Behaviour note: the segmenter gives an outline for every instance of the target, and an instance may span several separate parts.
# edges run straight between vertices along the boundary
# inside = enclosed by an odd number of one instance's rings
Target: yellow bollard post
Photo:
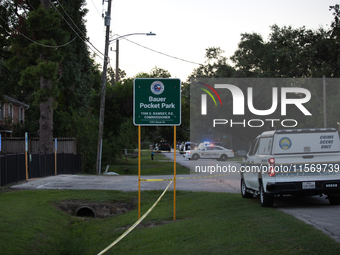
[[[141,202],[140,185],[140,177],[141,163],[140,165],[141,157],[140,153],[141,151],[141,127],[139,124],[138,129],[138,219],[140,219],[140,217],[141,211],[140,213]]]
[[[55,175],[57,175],[57,138],[55,138]]]
[[[174,204],[173,219],[175,222],[176,218],[176,126],[174,126]]]
[[[28,180],[28,162],[27,155],[27,151],[25,151],[25,166],[26,180]]]
[[[25,132],[25,166],[26,180],[28,180],[28,160],[27,156],[28,150],[28,134],[29,133]]]

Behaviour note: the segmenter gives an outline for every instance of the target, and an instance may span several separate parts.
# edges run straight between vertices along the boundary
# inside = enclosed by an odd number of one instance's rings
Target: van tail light
[[[269,160],[268,158],[269,168],[269,177],[275,177],[275,160],[274,158],[270,158]]]

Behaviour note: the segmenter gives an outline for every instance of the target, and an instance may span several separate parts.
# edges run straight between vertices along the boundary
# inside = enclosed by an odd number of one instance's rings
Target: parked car
[[[221,146],[209,145],[196,150],[190,150],[185,152],[184,157],[190,160],[206,159],[215,159],[223,161],[225,161],[229,158],[233,158],[234,157],[234,153],[231,149],[227,149]]]
[[[339,135],[337,130],[333,128],[315,128],[310,129],[273,130],[264,132],[255,139],[248,153],[244,158],[240,171],[241,177],[241,194],[243,198],[250,198],[256,195],[260,196],[261,207],[273,207],[274,197],[280,195],[294,195],[303,196],[320,195],[325,194],[329,200],[330,204],[340,205],[340,148]]]
[[[169,151],[170,153],[171,149],[171,145],[167,142],[160,142],[158,146],[158,149],[161,151]]]

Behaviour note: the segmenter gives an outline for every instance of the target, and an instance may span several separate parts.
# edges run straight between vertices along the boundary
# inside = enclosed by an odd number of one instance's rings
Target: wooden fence
[[[1,151],[0,153],[8,154],[21,153],[25,153],[25,138],[23,137],[10,137],[6,138],[2,138],[1,143]],[[76,146],[76,139],[74,138],[57,138],[57,152],[60,153],[71,153],[75,154],[77,153]],[[28,140],[28,152],[34,154],[40,153],[39,152],[39,138],[35,138],[30,137]],[[55,139],[53,139],[53,148],[55,148]]]

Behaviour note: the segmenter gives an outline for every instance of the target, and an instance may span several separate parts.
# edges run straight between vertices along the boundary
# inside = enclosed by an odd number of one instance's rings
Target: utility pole
[[[107,65],[109,60],[108,55],[109,42],[111,11],[111,0],[108,0],[108,11],[106,12],[105,21],[106,30],[105,45],[104,62],[103,66],[102,83],[101,96],[100,105],[99,126],[98,140],[97,151],[96,174],[99,175],[101,170],[101,165],[102,143],[103,133],[104,123],[105,101],[106,92],[107,72]]]
[[[119,39],[127,36],[136,35],[140,35],[155,36],[156,34],[151,32],[149,33],[136,33],[128,34],[121,36],[119,36],[109,42],[116,41],[116,65],[115,70],[116,68],[115,75],[115,84],[116,82],[116,85],[119,80]]]
[[[119,40],[116,40],[116,72],[115,83],[117,84],[119,80]]]

